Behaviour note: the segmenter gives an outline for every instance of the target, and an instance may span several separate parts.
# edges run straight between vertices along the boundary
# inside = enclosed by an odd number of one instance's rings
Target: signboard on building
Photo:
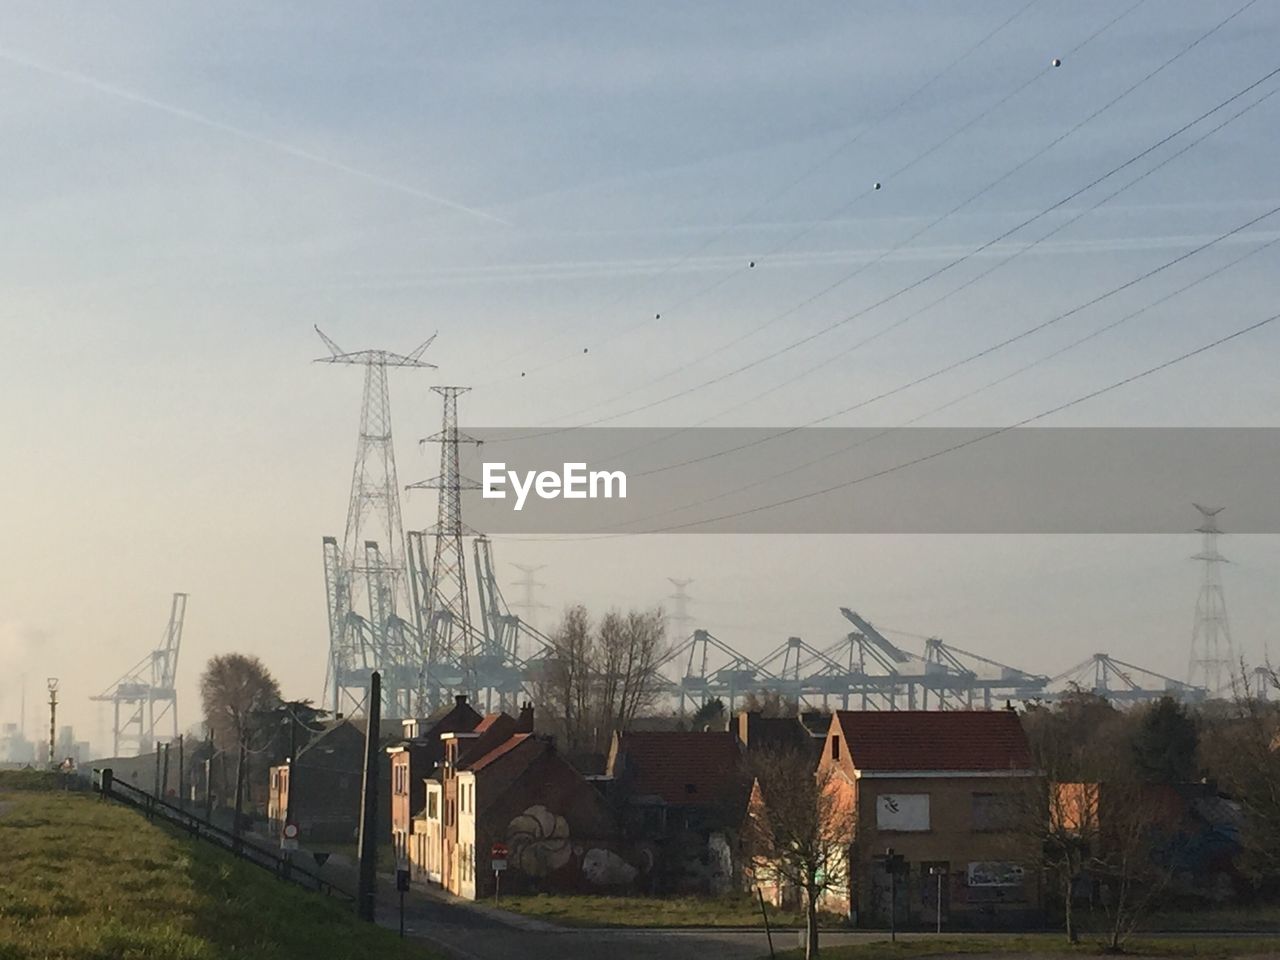
[[[1024,869],[1020,864],[1006,861],[969,862],[967,870],[968,886],[973,887],[1020,887],[1024,881]]]
[[[878,829],[884,831],[928,831],[930,827],[930,799],[928,794],[882,794],[877,797],[876,806],[876,824]]]

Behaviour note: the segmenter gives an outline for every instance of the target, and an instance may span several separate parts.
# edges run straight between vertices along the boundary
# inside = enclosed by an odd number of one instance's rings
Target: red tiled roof
[[[990,711],[839,711],[837,717],[846,742],[847,754],[855,769],[871,771],[988,771],[1032,768],[1034,764],[1018,715],[1006,710]]]
[[[533,735],[528,733],[519,733],[512,736],[476,760],[467,764],[466,769],[473,771],[477,771],[484,768],[502,757],[519,746]]]
[[[611,757],[610,775],[626,777],[635,796],[655,796],[670,804],[713,804],[728,799],[739,783],[741,757],[735,737],[727,732],[630,732],[619,735],[616,757]],[[622,760],[622,770],[614,769],[619,756]]]
[[[492,713],[485,715],[481,721],[473,728],[471,732],[481,734],[485,732],[503,717],[508,715],[502,712],[497,713]]]

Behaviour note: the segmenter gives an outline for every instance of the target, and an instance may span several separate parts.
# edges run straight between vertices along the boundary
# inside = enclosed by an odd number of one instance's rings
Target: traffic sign
[[[286,840],[297,840],[299,833],[299,829],[295,823],[286,823],[283,829],[283,835]]]
[[[508,849],[507,845],[501,842],[494,842],[491,847],[491,857],[495,859],[505,859],[508,855]]]

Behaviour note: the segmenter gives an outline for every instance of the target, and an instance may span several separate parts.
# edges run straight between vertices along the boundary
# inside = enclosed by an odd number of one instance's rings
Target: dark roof
[[[364,717],[329,721],[324,724],[325,729],[298,750],[297,756],[299,759],[311,753],[330,752],[339,737],[347,738],[353,736],[361,740],[365,739],[367,724]]]
[[[855,769],[867,771],[986,771],[1031,769],[1034,765],[1020,720],[1015,713],[1005,710],[990,711],[839,711],[836,717],[846,742],[847,755]]]
[[[517,733],[512,736],[479,758],[467,764],[466,770],[477,771],[486,768],[506,755],[533,736],[528,733]]]
[[[730,799],[741,783],[741,755],[734,735],[727,732],[628,732],[618,735],[607,772],[612,776],[626,780],[630,794],[639,797],[658,797],[669,805],[701,805],[718,803]]]

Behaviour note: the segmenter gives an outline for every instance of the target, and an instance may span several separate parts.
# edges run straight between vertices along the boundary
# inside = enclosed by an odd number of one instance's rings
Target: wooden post
[[[359,877],[357,903],[359,918],[370,922],[374,921],[376,904],[378,771],[381,703],[380,674],[374,670],[370,676],[366,709],[367,723],[359,837]]]
[[[169,761],[170,743],[166,742],[163,746],[162,773],[160,783],[160,789],[158,796],[162,801],[167,794],[169,778]]]
[[[236,842],[235,847],[238,853],[240,848],[241,824],[246,758],[246,745],[245,738],[242,734],[240,739],[235,790],[234,805],[233,836]]]
[[[771,932],[771,930],[761,887],[757,887],[757,891],[761,910],[765,926],[771,958],[775,957],[774,947]]]

